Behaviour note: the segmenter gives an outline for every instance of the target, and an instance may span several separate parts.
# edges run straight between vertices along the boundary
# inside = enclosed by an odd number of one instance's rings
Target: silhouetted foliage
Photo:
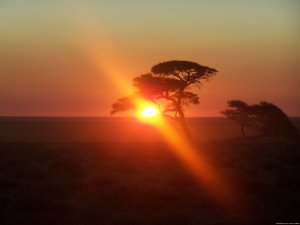
[[[268,102],[263,101],[258,104],[249,105],[242,101],[238,100],[232,100],[227,102],[229,109],[220,112],[224,115],[229,119],[233,120],[240,124],[241,128],[241,132],[244,137],[246,136],[269,137],[274,137],[278,138],[280,137],[284,138],[297,137],[298,135],[298,131],[291,122],[288,117],[280,108],[273,104]]]
[[[135,108],[133,96],[128,96],[130,97],[126,97],[119,99],[116,103],[115,102],[112,106],[111,114],[113,114],[117,112],[123,112],[128,110],[133,109]]]
[[[143,98],[156,104],[160,107],[162,115],[179,122],[184,131],[185,134],[190,140],[191,136],[185,120],[184,107],[185,107],[191,104],[199,104],[199,98],[197,94],[191,91],[191,87],[195,86],[199,88],[202,85],[201,80],[207,80],[218,72],[217,70],[194,62],[173,60],[157,64],[158,65],[153,66],[150,73],[144,74],[138,77],[134,78],[134,85],[137,89],[137,91],[134,95],[120,99],[117,103],[113,104],[111,113],[113,114],[120,111],[130,110],[135,108],[134,102],[133,100],[135,95]]]

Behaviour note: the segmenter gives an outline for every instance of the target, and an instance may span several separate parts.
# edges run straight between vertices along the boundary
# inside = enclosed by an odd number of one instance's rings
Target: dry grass
[[[131,144],[100,143],[96,144],[80,143],[1,143],[0,210],[2,224],[139,224],[220,224],[220,220],[224,224],[244,223],[243,224],[265,221],[297,221],[298,217],[297,210],[300,202],[299,185],[299,142],[256,143],[234,140],[208,143],[200,147],[205,155],[210,158],[215,166],[225,175],[228,182],[241,192],[248,210],[229,216],[221,211],[211,202],[202,186],[197,183],[174,156],[169,148],[161,143],[150,143],[141,145]]]
[[[300,144],[298,140],[290,141],[268,141],[242,140],[237,138],[225,140],[206,140],[198,144],[199,151],[208,158],[217,170],[223,174],[225,180],[240,193],[246,207],[240,211],[230,213],[216,205],[208,196],[207,192],[187,171],[168,146],[160,141],[93,142],[89,141],[70,142],[38,140],[22,141],[0,141],[0,224],[62,224],[66,225],[87,224],[131,224],[164,224],[274,224],[278,222],[299,222],[300,186],[299,174]]]

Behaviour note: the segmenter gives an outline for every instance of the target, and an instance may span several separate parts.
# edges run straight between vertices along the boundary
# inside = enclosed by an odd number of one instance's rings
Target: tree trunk
[[[184,90],[184,88],[180,91],[177,105],[175,101],[175,103],[177,110],[177,111],[179,115],[179,122],[182,128],[184,134],[187,140],[188,141],[192,143],[193,141],[193,139],[189,129],[187,125],[185,117],[181,107],[182,102],[182,98]]]
[[[188,141],[193,142],[193,139],[190,131],[187,125],[186,120],[184,116],[184,114],[181,110],[179,113],[179,122],[183,131],[183,132],[185,136]]]

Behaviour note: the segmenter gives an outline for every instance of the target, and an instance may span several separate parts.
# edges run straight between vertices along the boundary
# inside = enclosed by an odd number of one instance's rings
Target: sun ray
[[[170,146],[174,153],[182,162],[186,167],[194,176],[201,185],[205,188],[207,192],[214,201],[223,208],[230,210],[240,210],[245,206],[241,204],[240,197],[235,189],[234,189],[223,180],[221,174],[213,167],[211,162],[207,159],[205,157],[197,147],[184,138],[183,138],[181,134],[165,120],[162,117],[158,123],[151,123],[154,125]]]
[[[153,109],[143,98],[136,96],[135,103],[137,106],[137,117],[143,122],[152,124],[156,128],[171,147],[173,151],[186,167],[195,177],[199,183],[204,186],[211,197],[217,203],[231,209],[239,207],[240,202],[236,193],[222,178],[221,174],[209,162],[194,145],[185,140],[167,121],[163,119],[158,110]],[[117,52],[109,39],[102,36],[104,32],[103,31],[101,39],[94,32],[94,26],[99,28],[99,24],[95,24],[90,13],[86,18],[85,23],[90,25],[89,30],[83,30],[85,35],[82,39],[83,52],[96,67],[100,73],[105,74],[113,83],[116,87],[116,90],[127,95],[134,92],[131,82],[128,82],[127,70],[120,69],[120,63],[124,61]]]

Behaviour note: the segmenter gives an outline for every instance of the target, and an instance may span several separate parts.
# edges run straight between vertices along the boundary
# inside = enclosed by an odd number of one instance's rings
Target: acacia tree
[[[171,61],[163,62],[153,66],[150,73],[144,74],[138,77],[134,78],[134,85],[138,91],[131,96],[119,99],[117,103],[113,104],[111,114],[118,112],[136,108],[134,101],[135,96],[139,96],[158,105],[161,110],[162,115],[178,122],[181,126],[187,138],[191,140],[191,135],[185,120],[184,108],[191,104],[199,104],[199,98],[197,94],[192,91],[192,87],[200,87],[202,84],[202,80],[207,80],[218,72],[217,70],[194,62],[173,60]]]
[[[240,100],[232,100],[227,102],[229,109],[227,109],[223,111],[220,112],[229,119],[234,121],[240,124],[240,130],[243,137],[245,137],[247,136],[246,132],[246,128],[251,128],[253,125],[252,118],[251,120],[250,106],[244,102]]]
[[[271,103],[263,101],[258,104],[249,105],[242,101],[238,100],[232,100],[227,102],[229,109],[220,112],[224,115],[229,119],[234,121],[240,124],[241,128],[241,132],[244,137],[251,135],[258,137],[273,137],[277,138],[280,137],[287,138],[291,138],[298,137],[298,132],[294,125],[291,122],[286,114],[277,106]]]

